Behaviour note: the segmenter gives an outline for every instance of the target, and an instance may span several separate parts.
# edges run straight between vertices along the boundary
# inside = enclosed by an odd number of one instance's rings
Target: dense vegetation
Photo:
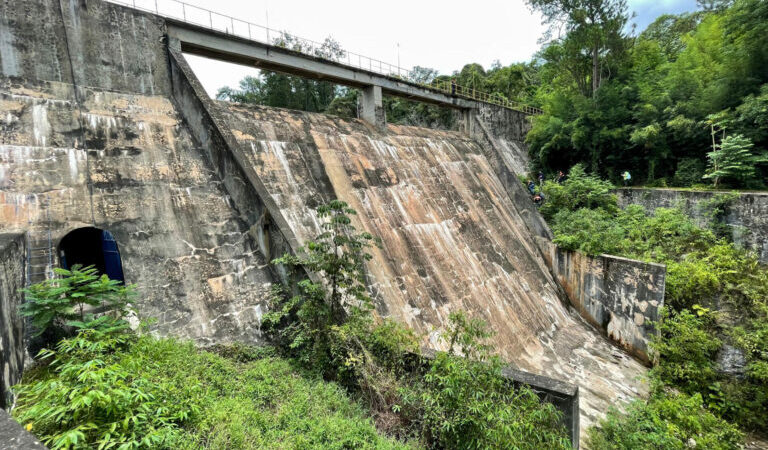
[[[545,46],[539,54],[539,88],[534,96],[546,113],[535,118],[533,131],[527,136],[535,168],[563,169],[582,161],[592,173],[617,181],[624,170],[632,171],[635,180],[648,183],[687,185],[701,182],[709,167],[710,181],[717,179],[732,186],[761,186],[764,173],[764,158],[755,157],[768,147],[768,49],[764,36],[768,33],[768,4],[762,0],[719,1],[698,12],[661,16],[637,36],[625,35],[626,6],[619,0],[586,0],[582,2],[562,2],[555,0],[529,0],[558,24],[566,24],[570,32]],[[584,9],[599,12],[597,21],[583,20]],[[741,169],[713,175],[734,160]],[[728,161],[719,162],[717,152],[735,155]],[[759,170],[748,170],[755,162],[760,164]]]
[[[570,445],[556,409],[527,388],[516,389],[501,374],[503,365],[485,342],[491,335],[484,323],[466,318],[460,311],[452,314],[445,338],[449,349],[428,357],[419,354],[416,336],[398,323],[375,318],[364,278],[363,263],[371,258],[366,249],[378,242],[369,234],[356,232],[350,221],[353,212],[344,202],[335,201],[317,208],[325,230],[296,255],[285,255],[274,262],[293,270],[294,284],[275,291],[271,311],[263,319],[263,329],[276,346],[263,349],[230,346],[202,352],[189,343],[133,332],[125,319],[132,290],[95,273],[92,268],[58,272],[62,277],[30,287],[26,312],[39,327],[41,335],[53,327],[58,332],[47,335],[50,349],[40,352],[37,366],[25,374],[23,383],[15,388],[19,398],[12,415],[52,448],[416,448],[470,449],[475,448],[566,449]],[[86,306],[102,308],[102,314],[89,314]]]
[[[699,442],[714,439],[724,448],[733,448],[738,435],[734,428],[713,415],[739,425],[746,430],[763,430],[768,420],[768,294],[768,268],[759,264],[755,254],[739,248],[727,240],[722,224],[715,220],[711,228],[702,228],[677,208],[659,208],[650,216],[638,204],[619,209],[610,183],[585,173],[582,166],[576,165],[564,183],[544,183],[544,191],[548,202],[540,209],[551,225],[557,244],[564,248],[592,254],[606,253],[666,264],[667,274],[664,317],[659,326],[660,335],[651,345],[658,361],[651,373],[653,392],[651,400],[630,409],[628,416],[610,415],[601,432],[595,432],[593,438],[600,448],[651,448],[653,443],[663,447],[678,448],[690,437]],[[743,374],[736,376],[718,370],[717,356],[726,345],[742,350],[748,364]],[[714,220],[730,199],[726,196],[701,207],[709,209]],[[617,440],[623,444],[613,447],[609,443]]]
[[[154,449],[241,448],[405,448],[406,445],[380,435],[363,407],[351,400],[340,386],[303,374],[287,360],[245,348],[223,347],[218,350],[223,354],[196,349],[191,343],[131,333],[107,333],[84,329],[74,337],[61,341],[54,351],[47,351],[41,356],[50,363],[25,373],[24,384],[17,387],[18,401],[13,416],[51,448],[150,448]]]

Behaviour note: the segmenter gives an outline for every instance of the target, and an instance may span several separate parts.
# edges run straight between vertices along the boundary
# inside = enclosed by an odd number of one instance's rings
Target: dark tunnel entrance
[[[110,279],[119,281],[124,283],[124,278],[121,260],[117,244],[110,232],[93,227],[75,229],[62,238],[59,247],[60,264],[62,268],[69,269],[78,263],[84,267],[92,265],[102,274],[106,274]]]

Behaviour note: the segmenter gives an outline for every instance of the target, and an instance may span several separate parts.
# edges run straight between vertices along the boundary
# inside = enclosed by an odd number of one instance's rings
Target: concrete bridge
[[[463,130],[471,134],[473,115],[480,107],[480,103],[489,103],[530,114],[541,113],[539,109],[450,83],[422,84],[408,80],[409,70],[345,50],[338,51],[343,55],[336,57],[325,55],[321,50],[324,44],[290,35],[298,44],[292,48],[275,44],[269,37],[286,34],[175,0],[164,0],[142,7],[134,0],[107,0],[114,3],[146,11],[162,17],[166,20],[169,45],[180,51],[205,57],[318,80],[327,81],[359,89],[362,95],[359,99],[360,118],[373,125],[381,128],[387,124],[382,100],[384,94],[432,104],[461,111],[463,116]],[[181,15],[174,14],[167,6],[180,6]],[[263,31],[266,39],[256,39]]]

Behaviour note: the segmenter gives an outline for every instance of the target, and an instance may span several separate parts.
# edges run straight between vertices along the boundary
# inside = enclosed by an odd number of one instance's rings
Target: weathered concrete
[[[648,344],[652,335],[657,332],[652,324],[660,319],[660,310],[664,303],[666,267],[659,264],[649,263],[608,255],[591,256],[578,252],[561,249],[547,239],[537,237],[540,247],[553,273],[565,290],[571,303],[586,320],[627,351],[636,356],[647,364],[651,363],[648,352]]]
[[[378,86],[370,86],[362,89],[361,94],[358,100],[359,104],[359,113],[361,119],[377,127],[381,128],[386,125],[385,111],[383,105],[382,89]]]
[[[499,155],[512,174],[524,176],[530,172],[530,161],[527,144],[525,142],[525,137],[530,130],[532,117],[521,112],[486,103],[478,105],[477,114],[477,120],[483,124],[485,130],[495,142]]]
[[[540,214],[531,200],[531,197],[518,178],[519,172],[518,162],[521,157],[521,147],[510,147],[509,142],[516,137],[515,130],[520,131],[518,127],[505,127],[498,124],[496,118],[510,115],[515,112],[502,108],[488,108],[484,110],[484,120],[480,114],[475,114],[471,136],[479,143],[485,157],[488,161],[510,197],[514,206],[526,225],[531,234],[551,240],[553,235],[546,222]],[[519,120],[524,120],[522,112],[512,118]],[[527,152],[527,148],[520,140],[520,146]]]
[[[7,409],[14,403],[10,388],[20,381],[24,366],[25,351],[24,344],[24,321],[17,310],[23,301],[23,290],[25,279],[25,270],[26,248],[24,234],[0,234],[0,409]]]
[[[0,154],[0,231],[29,231],[31,246],[46,255],[42,260],[57,263],[56,245],[67,232],[86,225],[110,230],[119,244],[126,280],[141,285],[137,301],[143,316],[157,318],[156,329],[205,342],[259,339],[259,322],[272,278],[265,261],[248,234],[248,229],[239,217],[213,168],[209,165],[167,98],[81,89],[78,98],[85,99],[81,105],[75,103],[72,85],[59,83],[22,83],[6,79],[0,82],[0,114],[5,118]],[[82,149],[81,136],[85,138],[88,150]]]
[[[170,90],[164,44],[165,27],[162,19],[101,1],[67,0],[0,1],[0,75],[31,80],[55,81],[92,87],[151,95],[169,94]]]
[[[731,229],[731,237],[734,243],[742,247],[755,251],[762,263],[768,263],[768,192],[744,192],[737,194],[736,198],[727,205],[724,221]],[[714,200],[719,196],[732,194],[721,191],[698,191],[667,189],[659,189],[626,188],[615,190],[621,207],[631,204],[638,204],[643,206],[649,213],[660,207],[680,207],[701,226],[711,226],[712,217],[703,205]]]
[[[383,249],[374,251],[374,260],[368,265],[369,279],[379,313],[401,320],[425,336],[425,344],[439,349],[444,344],[438,339],[450,312],[461,308],[489,323],[497,333],[495,340],[501,354],[521,369],[578,384],[581,390],[581,425],[583,430],[611,404],[643,394],[647,388],[637,378],[645,372],[640,363],[622,354],[568,311],[560,300],[557,286],[518,209],[518,202],[512,198],[484,153],[490,151],[461,133],[390,125],[377,132],[359,121],[348,121],[324,115],[217,102],[223,121],[238,141],[239,150],[250,149],[245,155],[301,243],[321,232],[313,207],[332,198],[344,198],[358,211],[357,226],[383,238]]]
[[[0,450],[43,450],[47,448],[42,444],[31,434],[25,430],[6,412],[0,408]]]

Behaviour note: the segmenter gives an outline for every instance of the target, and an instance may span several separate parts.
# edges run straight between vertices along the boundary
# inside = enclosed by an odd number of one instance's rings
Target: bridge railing
[[[167,18],[225,33],[265,44],[281,46],[300,53],[383,75],[397,78],[451,95],[493,104],[529,114],[542,114],[540,109],[507,99],[499,94],[490,94],[468,87],[458,85],[448,81],[434,81],[430,83],[418,83],[411,80],[411,70],[370,57],[342,49],[333,41],[319,42],[294,35],[286,32],[273,29],[177,0],[105,0],[112,3],[119,4]]]

